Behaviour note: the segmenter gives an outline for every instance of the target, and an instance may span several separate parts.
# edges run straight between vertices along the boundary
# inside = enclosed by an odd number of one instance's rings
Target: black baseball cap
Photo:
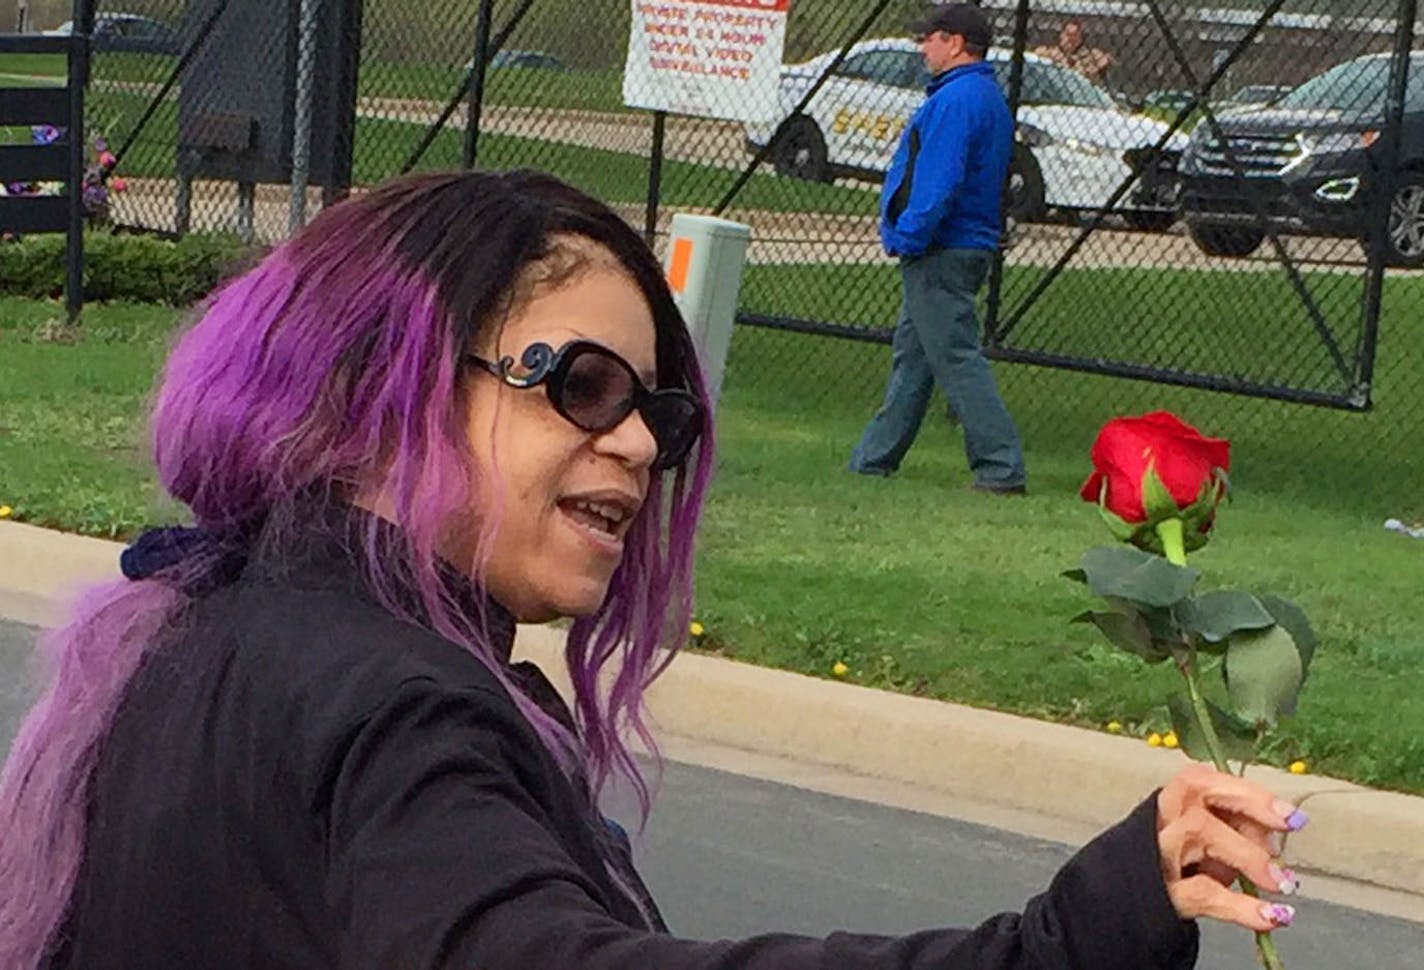
[[[909,29],[912,36],[921,37],[937,32],[962,36],[968,44],[987,50],[993,43],[993,30],[987,18],[979,7],[963,3],[959,3],[935,8],[911,23]]]

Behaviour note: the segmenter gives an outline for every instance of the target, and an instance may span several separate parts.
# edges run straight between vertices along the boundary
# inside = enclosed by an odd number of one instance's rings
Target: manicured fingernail
[[[1282,800],[1276,800],[1273,804],[1273,808],[1284,820],[1289,831],[1298,831],[1304,827],[1309,820],[1307,814],[1290,803]]]
[[[1272,863],[1269,867],[1269,871],[1279,893],[1283,895],[1289,895],[1296,892],[1298,884],[1294,872],[1289,869],[1284,869]]]
[[[1292,906],[1285,904],[1263,904],[1260,910],[1263,916],[1279,927],[1289,927],[1293,923],[1295,916],[1295,910]]]

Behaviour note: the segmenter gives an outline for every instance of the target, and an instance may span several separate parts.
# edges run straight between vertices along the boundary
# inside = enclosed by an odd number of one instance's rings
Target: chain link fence
[[[990,58],[1018,121],[1003,257],[984,300],[987,341],[1009,403],[1024,432],[1031,463],[1083,455],[1101,421],[1113,413],[1165,406],[1240,442],[1238,480],[1376,514],[1424,518],[1419,449],[1424,379],[1424,158],[1418,157],[1424,88],[1412,0],[1154,0],[1138,2],[984,0],[998,37]],[[733,73],[776,26],[759,0],[315,0],[234,4],[224,0],[99,0],[89,122],[120,155],[114,221],[156,232],[233,232],[260,242],[278,241],[323,204],[404,171],[462,166],[545,168],[602,198],[659,239],[673,210],[715,212],[753,226],[753,243],[725,394],[728,407],[791,410],[825,419],[828,449],[847,452],[881,395],[900,293],[895,265],[881,254],[876,225],[880,178],[907,119],[923,98],[924,71],[905,24],[925,7],[919,0],[792,0],[773,115],[751,123],[627,108],[624,69],[635,15],[662,53]],[[246,183],[220,161],[246,149],[273,160]],[[261,119],[253,124],[230,95],[262,85]],[[746,105],[720,104],[712,113],[736,117]]]

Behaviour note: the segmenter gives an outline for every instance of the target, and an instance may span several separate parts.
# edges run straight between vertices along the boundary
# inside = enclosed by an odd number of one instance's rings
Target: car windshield
[[[1384,110],[1390,71],[1390,58],[1381,56],[1357,59],[1337,66],[1295,88],[1276,103],[1280,108],[1323,109],[1378,113]],[[1405,100],[1407,110],[1424,110],[1424,70],[1419,57],[1411,57]]]
[[[1025,61],[1020,99],[1023,104],[1065,105],[1103,109],[1115,109],[1115,103],[1105,91],[1074,71],[1039,61]],[[995,75],[1007,99],[1010,91],[1011,63],[1006,59],[994,63]]]
[[[1055,73],[1055,87],[1062,92],[1062,98],[1060,103],[1077,106],[1110,109],[1115,108],[1115,103],[1108,93],[1075,71],[1059,68]]]

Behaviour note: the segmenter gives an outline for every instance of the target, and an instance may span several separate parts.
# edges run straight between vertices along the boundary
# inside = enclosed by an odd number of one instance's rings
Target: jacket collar
[[[280,532],[268,524],[256,542],[242,578],[262,582],[277,582],[301,588],[337,591],[380,603],[370,580],[372,559],[377,557],[395,581],[388,594],[405,614],[422,625],[431,625],[419,597],[411,587],[403,583],[409,572],[399,566],[405,545],[400,527],[365,510],[342,503],[319,504],[312,502],[292,518],[301,525]],[[436,564],[444,596],[461,614],[487,634],[489,648],[502,662],[509,663],[516,631],[515,616],[453,566],[442,562]]]
[[[986,59],[976,62],[958,66],[934,76],[930,81],[927,87],[927,93],[932,95],[952,81],[959,78],[977,74],[993,76],[993,66]]]

